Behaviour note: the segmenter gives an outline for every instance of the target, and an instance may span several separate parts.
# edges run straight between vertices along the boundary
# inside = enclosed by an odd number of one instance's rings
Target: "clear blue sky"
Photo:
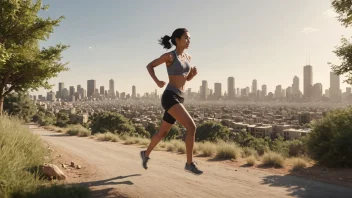
[[[186,27],[191,33],[191,44],[188,51],[192,56],[192,64],[197,66],[199,75],[186,85],[194,91],[198,91],[202,80],[207,80],[209,87],[213,89],[215,81],[222,83],[223,93],[227,88],[227,77],[231,76],[235,77],[235,88],[251,87],[252,79],[258,79],[258,88],[267,83],[268,91],[274,91],[276,85],[282,84],[283,88],[291,86],[293,77],[297,75],[300,79],[300,89],[303,90],[303,67],[306,63],[307,55],[310,54],[310,63],[313,67],[313,83],[319,82],[323,84],[323,90],[329,88],[329,75],[330,69],[327,62],[339,63],[332,51],[339,44],[342,35],[350,37],[352,33],[351,28],[344,28],[334,17],[331,9],[330,0],[297,0],[293,1],[273,0],[225,0],[214,1],[206,0],[182,0],[172,1],[152,0],[148,1],[138,0],[105,0],[101,1],[91,0],[44,0],[43,3],[50,5],[49,11],[39,13],[42,16],[56,18],[62,15],[66,17],[50,38],[43,46],[61,43],[71,45],[69,49],[63,53],[63,61],[69,61],[70,71],[64,72],[48,82],[55,84],[54,91],[58,89],[58,82],[65,82],[65,87],[81,85],[86,89],[88,79],[96,79],[98,88],[102,85],[108,88],[109,79],[115,79],[115,88],[120,92],[132,93],[132,85],[137,86],[137,93],[151,92],[157,89],[159,94],[164,90],[157,87],[149,75],[145,66],[166,51],[156,42],[163,34],[171,35],[175,28]],[[158,78],[167,82],[168,78],[164,64],[155,69]],[[34,94],[46,94],[47,90],[41,89]],[[342,82],[345,77],[341,77],[341,87],[345,91],[346,84]]]

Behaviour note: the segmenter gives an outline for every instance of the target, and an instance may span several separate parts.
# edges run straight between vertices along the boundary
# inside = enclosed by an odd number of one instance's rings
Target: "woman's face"
[[[182,38],[176,38],[176,42],[178,47],[185,49],[189,49],[188,48],[190,44],[190,36],[189,32],[185,32],[181,37]]]

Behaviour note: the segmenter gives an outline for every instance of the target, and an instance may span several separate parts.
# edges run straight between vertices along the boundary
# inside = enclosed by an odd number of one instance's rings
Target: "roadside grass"
[[[50,157],[50,152],[45,146],[40,137],[29,130],[19,118],[4,115],[0,117],[0,187],[0,198],[10,198],[14,197],[23,198],[31,197],[64,198],[88,197],[90,193],[89,189],[84,187],[76,187],[65,185],[52,185],[52,182],[41,179],[39,172],[34,170],[38,170],[38,166],[43,164],[45,161],[45,157]]]

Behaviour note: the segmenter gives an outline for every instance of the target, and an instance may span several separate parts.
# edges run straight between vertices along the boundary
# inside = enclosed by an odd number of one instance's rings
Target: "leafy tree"
[[[244,129],[237,133],[235,133],[234,138],[233,137],[234,142],[238,143],[241,147],[248,147],[250,142],[254,139],[255,139],[251,134]]]
[[[249,145],[248,146],[255,149],[258,153],[260,155],[262,155],[269,150],[269,142],[268,142],[263,138],[253,138],[249,143]]]
[[[147,131],[146,130],[144,127],[140,126],[136,126],[135,128],[137,135],[145,138],[150,138],[150,133]]]
[[[40,109],[33,117],[33,121],[36,122],[42,126],[52,125],[56,123],[56,117],[54,113],[49,111],[45,111],[44,109]]]
[[[334,9],[337,13],[338,15],[338,21],[339,21],[346,27],[350,26],[352,23],[352,1],[350,0],[333,0],[332,3],[331,3]]]
[[[340,60],[341,58],[341,63],[340,65],[336,65],[329,62],[328,63],[331,67],[334,73],[338,75],[346,74],[347,72],[347,79],[343,81],[349,84],[352,84],[352,44],[347,38],[343,37],[342,36],[341,41],[342,45],[340,46],[335,47],[335,50],[333,51]],[[332,5],[334,9],[338,14],[337,20],[341,22],[343,26],[348,27],[352,25],[352,1],[350,0],[333,0]]]
[[[122,115],[116,112],[102,112],[96,114],[92,116],[91,124],[91,128],[93,133],[111,131],[109,132],[117,133],[121,134],[126,133],[132,134],[136,132],[135,128],[133,124],[129,122],[129,120]]]
[[[61,127],[67,127],[67,126],[70,121],[69,115],[66,113],[62,111],[61,110],[58,114],[57,112],[56,119],[56,126]]]
[[[60,44],[46,48],[40,48],[39,42],[48,39],[55,26],[58,26],[61,21],[64,17],[62,16],[57,19],[48,18],[44,19],[38,16],[39,11],[49,9],[48,5],[42,6],[41,0],[35,1],[25,1],[3,0],[0,3],[0,91],[0,115],[2,115],[4,97],[13,91],[17,92],[21,92],[29,90],[37,90],[41,87],[48,89],[52,87],[48,82],[49,78],[56,77],[58,73],[69,70],[65,67],[67,63],[64,64],[60,63],[61,58],[60,55],[68,46]]]
[[[321,164],[326,165],[332,167],[346,167],[344,166],[352,167],[352,108],[345,109],[340,109],[329,112],[326,116],[319,120],[315,120],[312,124],[312,131],[309,135],[307,141],[308,151],[312,159],[317,160]]]
[[[6,96],[4,100],[4,111],[11,115],[16,115],[23,119],[25,122],[29,122],[35,114],[36,112],[36,107],[34,101],[30,99],[28,93],[14,93]]]
[[[196,135],[195,137],[196,141],[215,141],[218,139],[224,140],[225,141],[229,140],[229,136],[230,132],[229,128],[224,126],[217,122],[211,121],[207,121],[203,123],[198,127],[197,128]]]
[[[280,135],[278,135],[278,138],[274,139],[271,143],[270,145],[270,149],[275,152],[279,153],[284,156],[287,157],[289,156],[289,141],[285,141],[283,137]]]

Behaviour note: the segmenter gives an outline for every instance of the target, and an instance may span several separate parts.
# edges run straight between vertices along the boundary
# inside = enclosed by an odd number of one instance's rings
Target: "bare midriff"
[[[183,89],[185,88],[185,84],[187,80],[187,75],[169,75],[169,84],[182,91],[186,91]]]

